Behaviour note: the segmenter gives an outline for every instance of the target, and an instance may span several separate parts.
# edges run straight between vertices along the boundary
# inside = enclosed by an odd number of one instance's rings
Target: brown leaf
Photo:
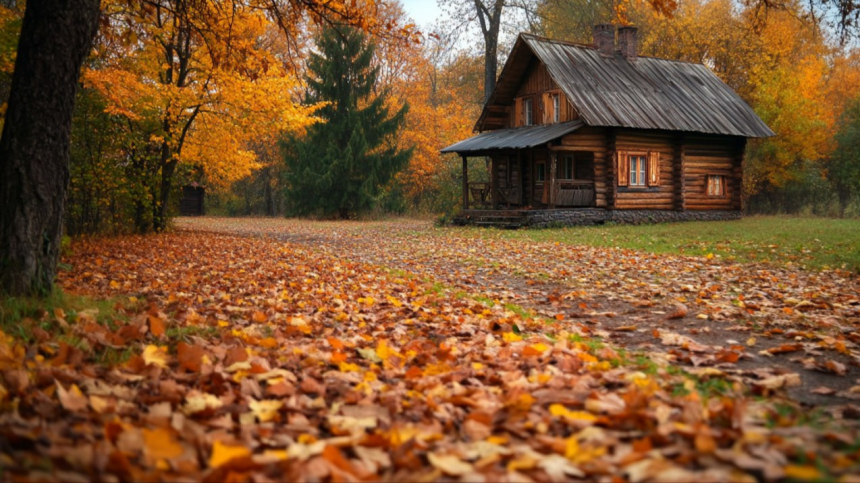
[[[432,465],[445,473],[454,476],[461,476],[475,471],[472,465],[462,461],[461,459],[454,455],[446,454],[428,453],[427,457]]]
[[[325,385],[321,383],[315,379],[310,377],[306,377],[301,383],[300,386],[301,390],[306,393],[313,394],[321,395],[325,394]]]
[[[685,317],[688,313],[688,309],[686,305],[680,303],[676,305],[674,311],[667,315],[666,319],[672,320],[673,319],[680,319]]]
[[[180,341],[177,346],[177,356],[180,366],[185,369],[192,372],[200,372],[202,364],[202,359],[204,354],[204,350],[201,346],[188,344],[182,341]]]
[[[227,367],[231,366],[236,363],[241,362],[245,362],[248,358],[248,354],[245,348],[240,346],[233,346],[228,349],[223,362],[224,366]]]
[[[70,386],[69,390],[64,389],[61,383],[55,380],[59,400],[63,407],[68,410],[74,412],[78,412],[87,408],[88,404],[88,400],[79,389],[77,385],[73,384]]]
[[[811,389],[811,393],[822,395],[831,395],[836,393],[836,390],[833,389],[825,386],[821,386],[817,388],[812,390]]]

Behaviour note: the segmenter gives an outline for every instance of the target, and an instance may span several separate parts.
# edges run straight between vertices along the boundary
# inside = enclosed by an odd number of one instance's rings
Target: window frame
[[[648,180],[648,168],[649,158],[648,153],[632,152],[627,153],[627,164],[629,168],[628,187],[631,188],[641,189],[649,187]],[[634,158],[638,161],[636,164],[639,170],[635,170],[634,165]]]
[[[553,108],[553,123],[560,123],[560,93],[552,93],[551,96]]]
[[[539,162],[535,164],[535,183],[542,183],[546,182],[546,162]]]
[[[533,116],[534,112],[532,99],[529,97],[523,98],[523,122],[524,126],[530,126],[534,125],[534,121]]]
[[[567,155],[563,155],[562,158],[561,169],[559,174],[558,179],[563,180],[571,180],[575,179],[575,158],[573,154],[569,154]],[[567,171],[569,172],[569,176],[565,176],[568,174]]]
[[[709,174],[706,178],[705,188],[707,196],[715,198],[721,198],[726,197],[727,190],[726,189],[726,176],[719,174]],[[714,192],[713,187],[717,187],[718,188],[717,192]]]

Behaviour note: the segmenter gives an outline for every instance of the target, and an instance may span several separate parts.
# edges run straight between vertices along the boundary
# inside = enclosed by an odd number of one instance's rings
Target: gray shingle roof
[[[533,55],[546,65],[549,73],[587,125],[669,130],[754,137],[769,137],[775,134],[734,91],[703,65],[641,56],[635,61],[628,61],[619,54],[603,58],[594,47],[546,39],[528,34],[520,34],[494,91],[484,108],[478,127],[482,127],[490,105],[510,104],[513,90],[502,79],[507,76],[522,76],[525,71],[521,65],[526,57]]]
[[[495,149],[511,149],[528,148],[541,145],[578,129],[585,124],[580,121],[573,121],[565,123],[531,126],[512,129],[500,129],[482,133],[442,149],[442,153],[455,152],[465,154]]]

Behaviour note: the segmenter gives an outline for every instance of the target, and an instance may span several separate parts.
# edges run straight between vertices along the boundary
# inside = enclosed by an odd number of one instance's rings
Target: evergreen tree
[[[350,27],[325,29],[315,41],[319,52],[310,54],[307,103],[329,103],[316,114],[325,122],[312,125],[303,138],[288,138],[284,144],[286,167],[286,196],[294,214],[303,215],[315,213],[328,216],[336,214],[343,218],[372,208],[385,184],[409,161],[413,149],[401,150],[397,147],[396,135],[403,125],[409,104],[405,104],[392,116],[386,106],[387,89],[374,96],[379,67],[372,67],[374,47],[362,32]]]

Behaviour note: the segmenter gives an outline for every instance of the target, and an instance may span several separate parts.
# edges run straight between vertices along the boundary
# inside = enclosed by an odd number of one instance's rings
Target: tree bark
[[[0,147],[0,291],[16,296],[45,294],[51,290],[55,276],[63,225],[65,198],[69,180],[69,157],[71,124],[78,78],[81,65],[89,51],[98,26],[100,0],[28,0],[25,11]]]
[[[496,0],[489,6],[481,0],[474,0],[474,2],[483,37],[485,42],[485,62],[484,101],[486,102],[494,90],[497,76],[498,64],[498,40],[500,31],[501,15],[505,5],[505,0]]]

